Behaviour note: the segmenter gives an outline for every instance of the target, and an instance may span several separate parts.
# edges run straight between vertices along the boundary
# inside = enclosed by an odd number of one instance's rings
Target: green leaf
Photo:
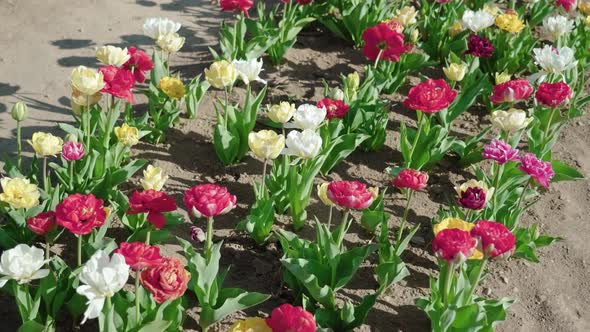
[[[574,168],[566,164],[562,161],[558,160],[553,160],[551,163],[553,169],[555,173],[555,175],[551,182],[570,181],[584,179],[584,175]]]
[[[19,328],[17,332],[45,332],[45,326],[35,321],[28,321],[19,327]]]

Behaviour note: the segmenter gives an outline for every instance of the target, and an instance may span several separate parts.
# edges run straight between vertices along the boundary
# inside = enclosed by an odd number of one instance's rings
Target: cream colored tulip
[[[5,177],[0,180],[3,192],[0,195],[0,201],[7,203],[12,209],[31,208],[39,204],[40,193],[36,185],[31,183],[28,179],[22,178],[13,178]]]
[[[165,175],[160,167],[155,167],[149,164],[143,172],[143,177],[140,182],[144,190],[148,190],[152,189],[158,191],[160,191],[169,177]]]
[[[110,65],[114,66],[119,67],[126,63],[129,59],[130,55],[128,52],[127,48],[124,49],[110,45],[106,45],[108,46],[103,46],[97,49],[96,54],[97,59],[102,63],[106,65]]]
[[[511,76],[510,74],[506,72],[502,72],[500,73],[496,72],[495,75],[495,81],[496,85],[507,82],[511,80]]]
[[[328,206],[334,206],[334,203],[328,198],[327,194],[327,190],[329,183],[323,183],[319,185],[317,185],[317,192],[318,196],[322,202],[324,204]]]
[[[168,53],[172,54],[176,53],[181,49],[185,42],[185,38],[180,36],[178,33],[170,33],[165,35],[159,36],[156,42],[159,48]]]
[[[284,124],[291,120],[292,117],[295,112],[295,105],[288,102],[283,101],[278,104],[272,105],[267,105],[268,111],[268,116],[271,120],[275,122]]]
[[[95,94],[99,92],[103,88],[105,84],[103,78],[103,74],[93,69],[88,68],[84,66],[79,66],[72,71],[70,78],[71,86],[78,91],[83,95],[90,96]]]
[[[510,132],[522,129],[527,127],[531,122],[533,117],[527,118],[527,114],[525,111],[518,109],[512,108],[507,111],[499,110],[492,113],[492,117],[491,120],[492,126],[501,130]]]
[[[225,60],[221,60],[213,63],[211,65],[208,69],[205,69],[205,76],[208,82],[213,86],[219,89],[223,89],[229,87],[233,85],[238,76],[238,71],[234,68],[233,64],[228,62]]]
[[[128,125],[125,123],[120,127],[115,127],[114,132],[120,143],[126,146],[132,146],[138,144],[139,140],[139,133],[137,128]]]
[[[33,134],[31,141],[29,139],[28,142],[33,148],[37,156],[40,157],[54,156],[62,152],[63,140],[59,137],[53,135],[49,133],[41,132],[37,132]]]
[[[411,6],[405,6],[396,12],[396,16],[392,17],[392,21],[394,21],[400,24],[404,27],[407,27],[411,25],[416,24],[417,11],[415,7]]]
[[[448,66],[443,68],[443,71],[447,78],[452,81],[462,81],[466,73],[467,69],[466,65],[462,63],[460,64],[454,63],[452,63]]]
[[[255,156],[259,158],[264,160],[277,158],[280,153],[281,153],[285,146],[285,137],[271,130],[262,130],[258,132],[251,132],[248,137],[248,144],[251,150]]]

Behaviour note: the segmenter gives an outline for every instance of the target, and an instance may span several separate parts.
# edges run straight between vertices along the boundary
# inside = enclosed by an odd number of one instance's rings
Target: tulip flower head
[[[284,148],[285,144],[285,137],[271,130],[262,130],[258,132],[251,132],[248,136],[248,144],[253,154],[257,157],[264,160],[271,160],[277,158]]]
[[[412,169],[403,169],[392,181],[392,185],[399,189],[405,188],[417,191],[421,190],[426,188],[429,177],[427,173]]]
[[[345,104],[343,100],[337,100],[328,98],[324,98],[317,102],[316,106],[321,109],[322,108],[326,109],[326,119],[329,120],[335,118],[343,118],[347,114],[349,110],[349,106]]]
[[[184,205],[191,214],[197,218],[206,217],[206,218],[213,217],[227,213],[236,207],[236,197],[228,192],[227,188],[213,184],[196,185],[184,192]]]
[[[315,130],[322,124],[326,117],[327,111],[325,107],[319,107],[315,105],[309,104],[303,104],[298,107],[293,116],[293,122],[286,125],[285,127],[290,128],[296,128],[302,130],[310,129]]]
[[[477,239],[481,251],[487,256],[493,258],[507,258],[514,252],[516,240],[514,235],[507,227],[500,223],[492,221],[480,220],[474,224],[476,225],[471,230],[471,236]]]
[[[296,156],[302,159],[312,159],[318,155],[322,146],[322,139],[320,135],[313,130],[309,129],[306,129],[301,132],[295,130],[290,132],[287,136],[285,144],[286,146],[283,152],[283,154]]]
[[[37,156],[40,157],[56,156],[62,152],[63,140],[59,137],[53,135],[49,133],[41,132],[36,132],[28,142],[33,148]]]
[[[56,221],[58,225],[67,229],[74,234],[79,235],[85,235],[91,233],[93,229],[102,226],[106,220],[107,214],[104,208],[102,200],[97,198],[92,194],[86,195],[77,193],[69,196],[56,206]]]
[[[103,46],[97,49],[96,54],[97,59],[103,64],[108,65],[119,67],[126,63],[130,58],[127,48],[124,49],[110,45],[106,45],[108,46]]]
[[[180,36],[179,34],[174,32],[175,33],[169,33],[164,35],[160,35],[156,41],[156,45],[162,50],[170,54],[175,54],[181,49],[185,42],[185,38]]]
[[[335,206],[334,202],[329,199],[327,195],[327,191],[328,189],[329,183],[323,183],[317,186],[317,192],[318,196],[322,202],[324,204],[328,206]]]
[[[477,33],[493,25],[495,21],[495,16],[484,10],[473,11],[468,9],[464,13],[462,17],[461,22],[462,26],[470,30],[475,33]]]
[[[437,233],[432,243],[433,250],[437,258],[444,260],[450,263],[460,264],[466,261],[468,257],[472,256],[476,248],[477,240],[472,237],[468,231],[455,228],[451,228],[449,229],[445,229]]]
[[[499,129],[507,132],[511,132],[519,130],[525,128],[532,122],[533,118],[531,117],[527,118],[527,114],[525,111],[518,109],[512,108],[507,111],[499,110],[493,112],[491,118],[492,126]]]
[[[446,218],[441,221],[433,226],[433,231],[435,236],[442,231],[446,229],[457,229],[469,232],[472,230],[475,224],[467,222],[461,219],[457,218]],[[481,260],[483,257],[483,253],[476,248],[471,256],[468,257],[468,259],[473,260]]]
[[[266,84],[266,81],[260,78],[259,76],[262,71],[263,63],[262,57],[261,59],[241,60],[233,60],[232,64],[237,71],[240,78],[245,84],[249,84],[254,81],[257,81],[263,84]]]
[[[570,87],[567,83],[563,82],[558,82],[554,83],[542,82],[539,86],[535,94],[535,98],[539,104],[552,108],[555,108],[565,103],[567,104],[572,96],[572,91]]]
[[[525,26],[524,22],[520,19],[516,13],[507,13],[499,15],[495,18],[495,24],[501,29],[508,32],[515,34],[520,32]]]
[[[284,304],[272,310],[271,315],[266,320],[266,324],[270,327],[273,332],[316,332],[316,323],[313,315],[301,307],[296,307],[289,304]]]
[[[124,256],[114,252],[111,259],[104,250],[98,250],[84,265],[80,274],[80,280],[81,284],[76,290],[78,294],[84,296],[88,299],[87,306],[82,323],[83,324],[89,319],[97,318],[101,313],[106,299],[112,297],[124,287],[129,277],[129,267],[125,262]]]
[[[44,251],[36,247],[23,244],[18,244],[17,246],[2,253],[0,260],[0,276],[0,289],[10,280],[14,280],[20,284],[30,283],[32,280],[41,279],[47,276],[49,273],[49,269],[41,269],[46,263]]]
[[[426,113],[435,113],[447,108],[454,100],[459,92],[451,89],[448,83],[443,79],[427,79],[427,80],[411,88],[406,99],[403,103],[405,107]]]
[[[160,191],[169,177],[163,173],[163,170],[159,167],[155,167],[149,164],[143,172],[143,177],[140,182],[144,190],[148,190],[152,189],[158,191]]]
[[[220,89],[224,89],[233,86],[233,85],[239,74],[233,65],[225,60],[220,60],[212,63],[208,69],[205,69],[205,75],[206,79],[210,84],[216,88]]]
[[[520,170],[529,175],[539,183],[542,187],[548,188],[551,180],[554,177],[555,173],[550,162],[547,162],[537,158],[534,154],[528,153],[520,158],[521,163],[518,167]]]
[[[130,55],[130,59],[124,64],[124,68],[132,72],[134,76],[136,82],[141,83],[145,82],[145,76],[147,72],[154,68],[154,64],[149,55],[143,51],[131,46],[128,51]]]
[[[43,212],[36,215],[35,217],[27,218],[26,222],[29,229],[33,232],[39,235],[45,235],[54,228],[55,228],[56,224],[55,212],[51,211]]]
[[[526,79],[515,79],[517,80],[512,80],[496,85],[493,89],[493,93],[489,100],[495,104],[510,103],[514,103],[521,100],[525,100],[529,98],[533,91],[532,87]]]
[[[182,296],[186,292],[191,275],[188,271],[185,270],[184,265],[178,258],[164,258],[161,263],[144,270],[140,274],[140,281],[144,288],[150,292],[154,300],[159,304],[163,303],[167,300],[173,300]]]
[[[449,80],[458,82],[462,81],[465,75],[467,70],[467,66],[463,63],[459,64],[455,63],[452,63],[448,66],[443,68],[443,71],[445,75]]]
[[[175,22],[167,18],[157,17],[159,18],[147,18],[143,25],[143,30],[144,34],[153,39],[158,40],[161,36],[165,36],[179,31],[181,27],[181,23]]]
[[[162,77],[159,83],[159,88],[169,97],[173,99],[180,99],[184,97],[186,88],[182,82],[178,78],[172,77]]]
[[[172,197],[162,192],[150,189],[140,192],[135,190],[129,199],[129,210],[125,213],[130,214],[134,214],[147,213],[147,221],[151,223],[156,229],[160,229],[166,224],[166,219],[163,213],[166,212],[172,212],[177,209],[177,205]]]
[[[484,146],[484,150],[482,154],[483,158],[490,160],[493,160],[500,165],[510,161],[514,161],[519,160],[518,154],[519,150],[513,148],[507,143],[501,140],[493,139],[488,145]]]
[[[156,246],[152,246],[141,242],[122,242],[114,252],[124,257],[126,264],[130,266],[131,269],[138,271],[148,268],[154,267],[162,263],[163,259],[160,253],[160,248]]]
[[[283,101],[278,104],[272,105],[267,105],[268,112],[267,114],[270,119],[275,122],[279,123],[284,124],[290,121],[295,112],[295,105],[288,102]]]
[[[8,204],[12,209],[19,209],[23,208],[27,209],[38,205],[39,203],[40,193],[37,186],[31,183],[29,179],[23,178],[15,178],[5,177],[0,180],[0,184],[3,192],[0,195],[0,201]]]
[[[546,45],[542,48],[537,48],[533,49],[535,63],[541,68],[541,73],[535,76],[534,74],[532,78],[537,78],[542,81],[547,74],[560,74],[576,66],[578,62],[575,58],[575,52],[570,48],[565,46],[560,48],[555,48],[550,45]]]
[[[394,30],[388,23],[380,23],[372,27],[367,28],[363,33],[362,38],[364,42],[363,53],[369,60],[383,59],[387,61],[398,62],[402,54],[407,52],[409,48],[405,43],[404,36],[401,32]]]
[[[80,142],[67,141],[63,146],[62,153],[63,154],[61,154],[64,159],[68,161],[76,161],[81,159],[84,157],[85,153],[84,145]]]
[[[257,317],[251,317],[244,320],[234,322],[230,328],[228,332],[274,332],[266,323],[265,319]]]
[[[79,66],[72,70],[70,77],[71,86],[85,96],[91,96],[97,93],[102,90],[105,84],[103,78],[103,74],[93,69],[88,68],[84,66]]]
[[[464,53],[470,54],[476,57],[487,58],[491,57],[495,50],[493,45],[487,37],[482,37],[474,34],[469,37],[468,44],[468,50]]]
[[[364,210],[371,205],[376,197],[375,193],[375,189],[372,190],[366,187],[366,185],[358,181],[333,181],[329,183],[327,190],[327,196],[330,201],[339,206],[346,209]]]
[[[574,21],[564,16],[558,15],[556,16],[548,16],[543,20],[542,33],[541,33],[544,38],[550,41],[555,42],[561,37],[572,32],[574,28]]]
[[[125,123],[122,126],[114,128],[114,132],[120,143],[125,146],[129,147],[135,145],[139,143],[139,130],[135,127],[130,126]]]
[[[455,188],[458,195],[458,202],[462,207],[473,210],[479,210],[485,207],[486,203],[493,195],[495,188],[489,188],[485,182],[472,179]]]

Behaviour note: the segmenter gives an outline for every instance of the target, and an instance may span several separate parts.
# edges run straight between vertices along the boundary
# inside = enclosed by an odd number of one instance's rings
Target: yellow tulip
[[[99,92],[89,96],[86,96],[76,89],[72,87],[71,100],[71,104],[73,112],[77,115],[81,114],[82,107],[85,107],[97,104],[100,100],[103,95]]]
[[[474,223],[470,223],[458,218],[445,218],[440,222],[434,225],[433,226],[434,235],[436,236],[439,232],[445,229],[458,229],[469,232],[474,227]],[[469,259],[480,260],[483,258],[483,253],[476,249],[472,255]]]
[[[208,69],[205,69],[205,76],[207,80],[210,84],[216,88],[221,89],[232,86],[237,78],[238,76],[238,71],[234,68],[233,64],[224,60],[213,62]]]
[[[267,324],[265,320],[261,318],[247,318],[247,319],[235,322],[230,328],[228,332],[273,332]]]
[[[578,4],[578,8],[580,11],[581,12],[586,15],[590,15],[590,1],[588,0],[581,0]],[[588,18],[586,18],[586,21],[588,21]]]
[[[158,37],[156,43],[160,49],[168,53],[172,54],[178,52],[185,42],[185,38],[180,36],[176,33],[170,33]]]
[[[280,102],[279,104],[271,105],[267,105],[268,111],[268,117],[273,121],[279,123],[287,123],[292,117],[295,111],[295,105],[287,102]]]
[[[590,15],[586,17],[584,21],[585,26],[590,27]]]
[[[79,66],[73,70],[70,77],[70,81],[73,88],[80,92],[82,95],[89,96],[93,95],[99,92],[104,86],[103,74],[93,69],[88,68],[84,66]]]
[[[447,78],[452,81],[459,81],[463,80],[464,76],[465,76],[467,68],[465,64],[461,63],[462,64],[452,63],[448,66],[443,68],[443,71]]]
[[[258,132],[251,132],[248,136],[248,144],[250,148],[254,155],[261,159],[267,160],[268,159],[275,159],[281,152],[284,148],[285,144],[285,137],[271,130],[262,130]]]
[[[33,148],[37,156],[40,157],[54,156],[62,152],[63,140],[59,137],[53,135],[49,133],[41,132],[37,132],[33,134],[31,141],[29,139],[28,142]]]
[[[494,16],[498,16],[501,12],[500,8],[497,6],[495,5],[485,4],[483,10]]]
[[[328,198],[327,193],[328,183],[322,183],[317,186],[317,190],[318,196],[322,202],[324,204],[328,206],[334,206],[334,203]]]
[[[456,21],[451,27],[449,30],[449,34],[453,37],[457,35],[463,31],[463,27],[460,21]]]
[[[520,20],[517,14],[508,13],[510,14],[502,14],[496,17],[495,22],[496,26],[497,26],[501,29],[511,33],[517,33],[521,31],[524,27],[524,21]]]
[[[157,191],[161,190],[168,178],[168,176],[164,174],[160,167],[155,167],[149,164],[143,172],[143,177],[140,182],[144,190],[148,190],[152,189]]]
[[[115,127],[114,132],[120,143],[126,146],[133,146],[139,142],[139,132],[137,128],[128,125],[125,123],[120,127]]]
[[[0,180],[3,192],[0,195],[0,201],[4,202],[10,205],[10,207],[14,209],[25,208],[31,208],[38,205],[40,194],[36,185],[30,183],[29,179],[19,178],[13,178],[5,177]]]
[[[510,81],[511,77],[511,75],[510,74],[506,72],[502,72],[500,73],[496,72],[495,75],[495,81],[496,85]]]
[[[119,67],[126,63],[129,59],[130,55],[128,52],[127,48],[124,49],[110,45],[106,45],[108,46],[103,46],[97,49],[96,54],[97,59],[104,64]]]
[[[172,77],[164,77],[160,80],[159,85],[160,88],[168,97],[176,99],[181,99],[185,94],[185,87],[183,83],[179,79]]]

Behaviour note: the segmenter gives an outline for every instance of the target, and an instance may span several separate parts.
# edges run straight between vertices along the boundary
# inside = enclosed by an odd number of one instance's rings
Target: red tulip
[[[355,181],[333,181],[329,183],[327,190],[327,195],[330,200],[339,206],[344,208],[360,210],[368,208],[372,203],[374,199],[374,193],[368,190],[365,184]]]
[[[570,10],[575,8],[576,6],[576,0],[557,0],[556,2],[556,6],[560,6],[566,11],[570,11]]]
[[[142,84],[145,80],[145,74],[149,71],[154,68],[154,64],[147,53],[132,46],[133,47],[129,47],[128,52],[131,58],[125,63],[123,67],[127,69],[133,73],[135,81]]]
[[[476,35],[472,35],[468,41],[468,50],[464,53],[470,54],[476,57],[488,58],[492,56],[495,49],[492,43],[485,37],[481,37]]]
[[[301,307],[296,307],[289,304],[284,304],[272,310],[270,317],[266,318],[266,323],[273,332],[316,332],[316,323],[313,315]]]
[[[469,232],[459,229],[445,229],[436,234],[432,243],[433,251],[438,258],[445,260],[450,263],[463,263],[472,255],[476,247],[477,241],[471,236]]]
[[[483,188],[476,187],[469,187],[463,191],[459,193],[458,204],[464,208],[474,210],[480,210],[485,207],[486,203],[486,194]]]
[[[77,193],[69,196],[56,206],[56,220],[57,224],[67,229],[77,235],[85,235],[91,233],[94,228],[102,226],[106,219],[106,214],[102,200],[97,198],[93,194],[86,195]]]
[[[112,95],[117,98],[124,99],[131,103],[134,103],[132,88],[134,87],[135,81],[133,73],[127,69],[113,66],[103,66],[98,69],[99,72],[103,74],[105,84],[104,87],[101,91]]]
[[[403,169],[392,181],[392,185],[398,188],[406,188],[417,191],[424,189],[427,185],[429,177],[427,173],[412,169]]]
[[[122,255],[125,259],[126,264],[130,266],[134,270],[141,270],[148,268],[154,267],[162,263],[163,259],[160,253],[160,248],[146,244],[142,242],[122,242],[114,252]]]
[[[380,52],[381,54],[380,59],[396,62],[400,60],[401,55],[409,50],[409,46],[405,44],[403,34],[395,30],[389,25],[386,23],[380,23],[372,27],[367,28],[363,33],[362,38],[364,41],[364,45],[362,50],[365,56],[370,60],[376,60]]]
[[[166,219],[162,212],[171,212],[176,210],[177,206],[173,198],[165,193],[151,189],[141,192],[135,191],[131,196],[129,200],[129,207],[128,214],[148,213],[147,219],[156,229],[160,229],[165,225]]]
[[[47,233],[53,229],[56,225],[55,212],[51,211],[46,211],[48,212],[43,212],[38,214],[34,217],[29,218],[26,220],[27,226],[30,230],[39,235],[43,235]]]
[[[146,288],[151,294],[154,300],[160,304],[169,299],[173,300],[182,296],[186,290],[191,276],[189,272],[184,269],[184,264],[176,258],[164,258],[160,264],[142,271],[140,275],[140,280],[144,288]]]
[[[213,184],[204,184],[195,186],[186,191],[184,197],[184,203],[186,207],[195,217],[199,218],[203,216],[208,218],[227,213],[236,206],[236,196],[230,194],[227,190],[227,188]]]
[[[480,220],[474,224],[476,225],[471,230],[471,235],[478,240],[484,254],[494,258],[499,256],[504,257],[510,256],[513,252],[515,248],[515,236],[507,227],[500,223],[492,221]]]
[[[406,99],[403,103],[405,107],[426,113],[436,113],[448,107],[454,100],[457,95],[457,91],[451,89],[451,88],[445,80],[441,79],[429,79],[411,88]]]
[[[316,106],[319,108],[325,107],[327,111],[326,118],[329,120],[335,118],[343,118],[347,114],[349,110],[349,106],[345,104],[343,100],[334,100],[329,98],[325,98],[317,102]]]
[[[536,100],[541,104],[545,106],[553,108],[557,107],[563,103],[569,101],[572,95],[572,91],[570,87],[566,82],[549,83],[545,82],[540,84],[535,94]]]
[[[249,17],[248,10],[253,6],[254,2],[251,0],[221,0],[220,5],[222,9],[221,11],[239,11],[243,12],[246,17]]]
[[[507,102],[512,103],[529,98],[533,91],[533,89],[529,83],[526,79],[518,79],[505,82],[494,86],[493,93],[489,100],[495,104],[499,104]]]

